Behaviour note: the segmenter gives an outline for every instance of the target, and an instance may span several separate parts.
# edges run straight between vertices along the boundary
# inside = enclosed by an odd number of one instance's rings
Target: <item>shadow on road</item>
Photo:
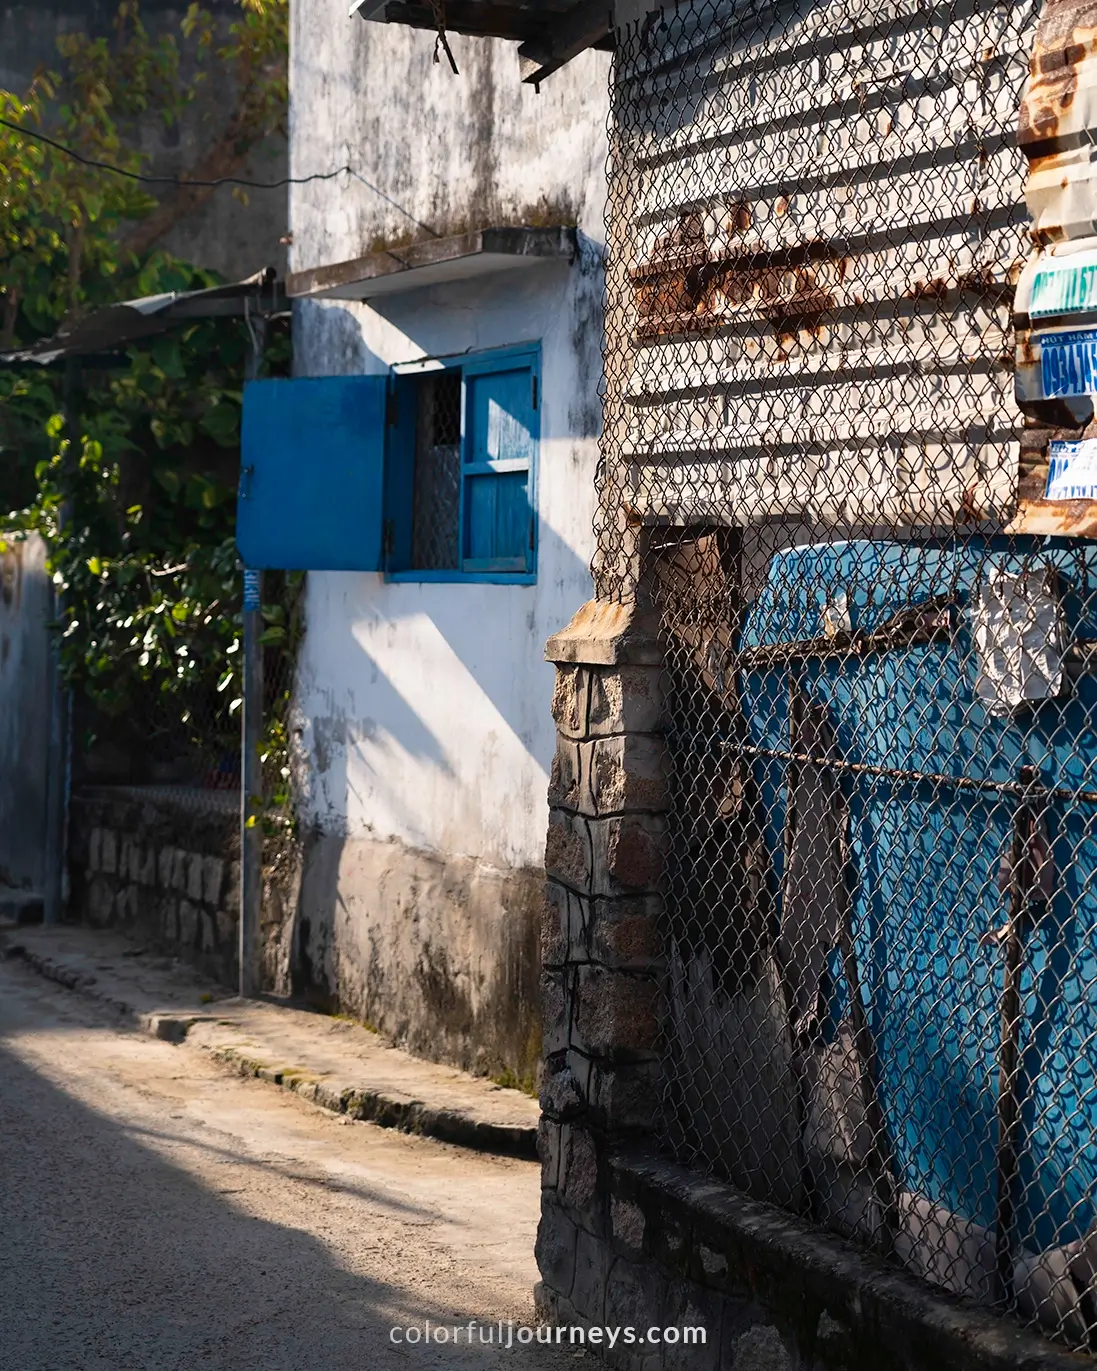
[[[0,1371],[153,1371],[345,1369],[508,1366],[516,1370],[562,1364],[547,1348],[395,1347],[388,1336],[392,1325],[435,1323],[449,1303],[428,1270],[392,1285],[338,1265],[337,1243],[330,1249],[309,1232],[248,1214],[234,1197],[251,1188],[256,1159],[218,1146],[198,1153],[208,1184],[164,1157],[161,1150],[203,1148],[200,1139],[146,1125],[136,1108],[133,1126],[89,1108],[44,1077],[0,1040]],[[377,1249],[380,1239],[370,1229],[368,1209],[352,1210],[361,1192],[324,1211],[317,1192],[315,1226],[322,1233],[332,1223],[354,1224],[351,1250]],[[10,999],[2,1012],[5,1033],[41,1027],[27,1021]],[[418,1228],[430,1217],[408,1203],[400,1220]],[[309,1177],[282,1178],[275,1169],[267,1174],[265,1192]],[[377,1196],[377,1204],[392,1207],[392,1198]]]

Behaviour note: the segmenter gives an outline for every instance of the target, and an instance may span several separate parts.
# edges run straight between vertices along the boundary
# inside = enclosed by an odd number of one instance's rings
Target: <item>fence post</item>
[[[263,679],[262,647],[259,641],[262,630],[261,614],[262,576],[261,571],[246,569],[244,574],[243,619],[243,693],[240,837],[241,853],[239,936],[239,995],[250,998],[259,992],[259,931],[262,897],[262,832],[254,802],[260,795],[262,786],[260,756],[262,731]]]
[[[262,631],[262,571],[254,569],[244,569],[242,616],[243,658],[240,842],[239,988],[240,997],[256,996],[260,989],[260,931],[262,900],[262,831],[255,801],[263,794],[260,756],[263,722],[263,651],[260,639]],[[266,338],[266,317],[259,315],[252,317],[245,301],[245,320],[251,340],[246,367],[246,381],[257,379]]]
[[[64,594],[56,585],[51,588],[51,611],[55,626],[52,635],[50,667],[50,723],[47,788],[47,818],[45,836],[44,922],[54,924],[61,922],[68,900],[68,846],[69,814],[72,778],[72,692],[64,685],[61,664],[61,621],[65,605]],[[68,479],[79,460],[79,393],[81,381],[81,368],[78,356],[65,359],[63,402],[67,447],[63,461],[63,473]],[[59,514],[59,533],[72,518],[71,494],[66,492]]]
[[[558,667],[553,708],[558,743],[549,794],[550,812],[546,856],[547,887],[542,933],[544,1056],[540,1142],[543,1167],[542,1212],[537,1251],[542,1280],[538,1299],[544,1313],[568,1323],[576,1316],[596,1321],[608,1288],[610,1258],[615,1240],[627,1241],[632,1211],[608,1202],[605,1163],[619,1146],[651,1136],[655,1125],[659,1072],[657,1052],[662,955],[660,926],[667,788],[662,720],[662,652],[652,612],[636,606],[595,600],[584,606],[565,629],[549,641],[545,656]]]

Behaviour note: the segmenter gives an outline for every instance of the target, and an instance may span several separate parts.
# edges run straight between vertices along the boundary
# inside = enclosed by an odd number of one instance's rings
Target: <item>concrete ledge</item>
[[[458,281],[550,260],[573,262],[578,252],[575,228],[560,225],[548,227],[507,226],[484,229],[452,237],[424,239],[343,262],[319,266],[289,274],[286,293],[292,298],[360,300]]]
[[[399,1097],[389,1092],[362,1086],[345,1086],[317,1079],[302,1067],[273,1065],[251,1055],[245,1050],[229,1046],[216,1046],[208,1049],[212,1058],[238,1075],[259,1079],[292,1092],[323,1109],[352,1118],[496,1154],[536,1158],[536,1130],[516,1124],[511,1126],[477,1119],[460,1111],[435,1107],[420,1100]]]
[[[700,1291],[732,1302],[748,1300],[760,1309],[805,1366],[883,1368],[905,1371],[1076,1371],[1094,1364],[1089,1357],[1067,1351],[1009,1319],[941,1293],[836,1236],[823,1232],[772,1206],[751,1200],[731,1187],[672,1164],[645,1148],[620,1153],[609,1160],[610,1204],[634,1207],[643,1247],[643,1264],[669,1277],[688,1280]],[[614,1243],[624,1257],[630,1244]]]
[[[206,988],[187,967],[171,967],[167,959],[145,957],[142,950],[111,933],[65,926],[0,933],[0,957],[18,958],[42,977],[93,1000],[131,1026],[157,1039],[202,1050],[227,1071],[274,1085],[331,1112],[482,1151],[537,1159],[537,1102],[511,1088],[413,1057],[358,1024],[272,1002],[240,1000]]]
[[[620,603],[596,599],[586,602],[576,613],[566,627],[549,639],[545,649],[545,660],[560,664],[569,663],[599,666],[613,666],[622,664],[662,666],[663,652],[659,639],[657,614],[650,610],[642,610],[632,603]]]

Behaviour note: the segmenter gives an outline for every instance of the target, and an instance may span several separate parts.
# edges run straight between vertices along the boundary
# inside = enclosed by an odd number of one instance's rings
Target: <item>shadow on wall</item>
[[[398,632],[401,616],[425,616],[525,749],[531,750],[538,725],[545,722],[552,677],[546,665],[544,698],[531,698],[528,684],[515,669],[516,662],[541,665],[544,640],[563,626],[591,591],[589,561],[538,512],[537,586],[500,592],[500,619],[486,624],[469,613],[469,596],[485,593],[459,584],[432,587],[419,595],[413,583],[383,597],[387,618]],[[566,339],[557,339],[553,357],[570,352],[572,373],[557,384],[567,390],[567,402],[543,405],[538,485],[543,493],[547,479],[574,481],[575,500],[554,502],[559,511],[586,510],[592,500],[593,478],[588,445],[599,435],[603,281],[601,248],[580,233],[580,254],[575,267],[548,265],[542,271],[552,279],[559,274],[571,291],[569,329]],[[409,341],[408,353],[433,354],[480,350],[484,341],[470,336],[480,287],[469,284],[462,291],[449,286],[444,297],[427,290],[375,300],[374,311]],[[308,355],[311,375],[384,374],[388,366],[364,341],[359,320],[349,309],[300,300],[295,307],[295,336],[304,336],[298,355]],[[377,661],[358,646],[369,662],[371,704],[403,750],[448,770],[442,743]],[[514,315],[514,343],[531,340],[527,319],[545,315],[545,275],[535,270],[520,275],[541,278],[507,285],[507,305]],[[370,617],[375,583],[347,573],[341,580],[348,624]],[[370,718],[354,721],[368,731]],[[401,613],[393,616],[393,603],[400,603]],[[561,462],[569,466],[566,476],[557,467]],[[581,531],[589,537],[585,514]]]
[[[312,725],[315,762],[313,812],[331,817],[305,839],[305,867],[296,920],[294,990],[327,1007],[348,1010],[419,1053],[473,1069],[531,1080],[539,1061],[538,950],[543,873],[540,867],[499,869],[472,856],[434,853],[405,843],[342,831],[354,780],[348,773],[348,750],[379,735],[403,752],[453,778],[453,740],[439,732],[435,707],[440,690],[471,701],[482,695],[485,713],[456,719],[453,727],[482,728],[488,746],[491,715],[545,769],[554,746],[549,707],[554,676],[542,657],[544,640],[590,595],[589,564],[543,515],[538,522],[538,581],[535,587],[406,584],[384,588],[375,576],[351,573],[326,577],[322,624],[341,659],[338,688],[326,688],[324,661],[314,662]],[[516,323],[511,343],[530,340],[530,316],[557,330],[563,314],[571,333],[544,338],[555,391],[542,412],[540,487],[551,481],[553,508],[584,523],[593,481],[591,446],[600,418],[601,252],[588,243],[569,308],[546,318],[544,278],[525,304],[516,283],[507,302]],[[300,302],[296,321],[311,374],[381,374],[387,367],[365,344],[358,318],[348,309]],[[427,354],[476,350],[475,299],[439,304],[423,296],[384,302],[383,318]],[[429,828],[415,812],[417,797],[388,791],[384,804],[407,835]],[[409,648],[420,648],[419,679],[399,678],[403,665],[370,643],[397,643],[405,633]],[[469,796],[470,812],[482,805],[485,822],[506,822],[485,796]],[[353,638],[355,624],[365,627],[366,644]],[[415,688],[431,696],[428,712]]]
[[[393,642],[405,630],[423,641],[423,628],[412,629],[413,620],[429,621],[428,636],[436,635],[439,658],[422,664],[425,670],[437,669],[440,679],[419,683],[430,690],[459,690],[462,670],[525,749],[532,752],[538,731],[546,741],[553,675],[543,658],[544,642],[561,628],[590,593],[588,567],[567,543],[542,521],[540,528],[539,568],[559,584],[555,596],[537,595],[537,587],[507,587],[405,583],[384,591],[378,577],[361,573],[328,573],[329,593],[326,626],[334,637],[342,617],[347,644],[357,624]],[[419,712],[378,654],[357,639],[350,654],[359,662],[338,694],[325,686],[322,661],[312,688],[328,707],[313,719],[318,771],[329,772],[339,751],[356,738],[373,738],[379,721],[403,751],[452,775],[446,739],[438,735],[436,722]],[[368,695],[353,718],[346,717],[345,703],[357,682]],[[484,614],[497,596],[498,614],[485,622]]]

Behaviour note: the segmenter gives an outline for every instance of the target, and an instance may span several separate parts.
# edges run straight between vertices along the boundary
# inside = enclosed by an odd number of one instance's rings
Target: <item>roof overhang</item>
[[[65,319],[53,336],[25,347],[0,354],[0,364],[13,365],[32,363],[47,365],[70,358],[114,354],[140,340],[166,332],[178,324],[197,319],[279,313],[288,308],[285,294],[273,268],[266,268],[243,281],[187,292],[172,292],[116,303],[75,319]]]
[[[287,294],[294,298],[331,299],[361,301],[430,286],[455,282],[504,271],[526,268],[548,261],[573,261],[577,252],[576,230],[566,226],[540,228],[522,227],[487,228],[459,236],[422,240],[408,245],[381,251],[348,261],[291,273],[287,281]]]
[[[519,54],[523,82],[536,84],[587,48],[613,48],[615,25],[621,26],[621,14],[615,15],[615,10],[632,13],[639,5],[646,13],[645,0],[600,0],[508,0],[445,0],[443,15],[447,31],[473,36],[509,39],[520,43]],[[437,31],[438,13],[428,0],[354,0],[349,11],[365,19]]]

